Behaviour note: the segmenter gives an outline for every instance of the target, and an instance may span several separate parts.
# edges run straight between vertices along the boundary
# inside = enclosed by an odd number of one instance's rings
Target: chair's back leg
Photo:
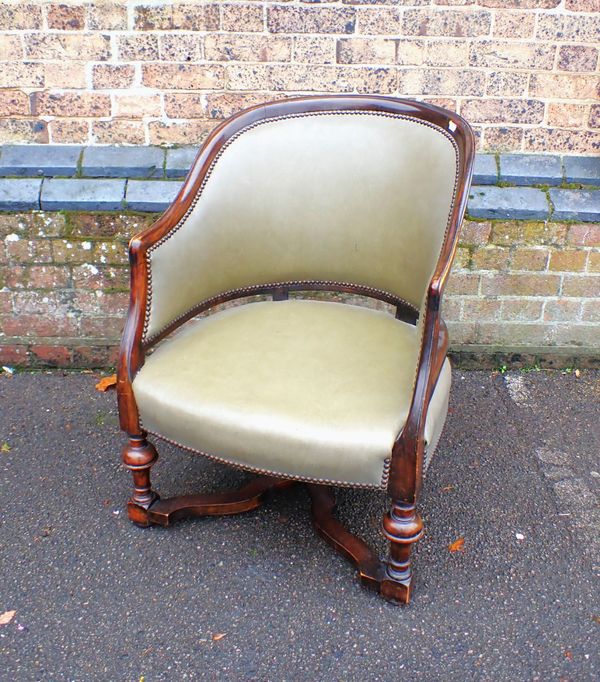
[[[124,464],[132,473],[134,484],[134,492],[128,503],[128,516],[135,524],[146,527],[150,525],[146,511],[159,497],[157,493],[152,490],[150,480],[150,469],[158,458],[158,454],[154,446],[146,440],[146,431],[138,434],[129,434],[129,443],[123,447],[122,458]]]
[[[383,533],[390,541],[390,551],[384,578],[381,583],[381,593],[386,599],[397,602],[408,603],[410,599],[412,582],[412,572],[410,558],[410,554],[413,544],[423,536],[423,523],[414,502],[408,503],[393,499],[390,511],[383,517]]]

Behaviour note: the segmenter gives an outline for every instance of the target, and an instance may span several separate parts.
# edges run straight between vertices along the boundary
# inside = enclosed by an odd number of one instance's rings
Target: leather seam
[[[185,450],[202,456],[218,463],[227,465],[237,469],[248,471],[254,473],[310,483],[330,485],[334,485],[340,487],[358,488],[376,490],[385,489],[389,475],[391,458],[386,458],[383,463],[383,469],[381,481],[379,485],[324,479],[283,473],[267,469],[240,464],[219,456],[213,455],[185,445],[170,438],[164,436],[154,431],[146,429],[140,419],[141,428],[148,433],[162,440]]]
[[[426,126],[440,133],[450,141],[455,149],[456,159],[456,169],[454,190],[442,246],[446,239],[452,211],[456,197],[456,190],[458,183],[459,157],[459,151],[455,140],[449,133],[439,126],[428,121],[409,115],[369,110],[337,110],[333,109],[315,112],[302,112],[263,119],[252,123],[239,130],[228,139],[219,150],[212,161],[189,207],[179,221],[163,237],[148,248],[144,255],[146,261],[148,277],[148,282],[144,322],[142,334],[142,342],[147,343],[147,334],[150,321],[152,301],[152,292],[151,261],[152,252],[156,250],[179,230],[184,225],[196,206],[219,160],[226,150],[243,134],[261,125],[288,119],[312,116],[335,115],[366,115],[407,120]],[[151,336],[157,336],[159,331]]]

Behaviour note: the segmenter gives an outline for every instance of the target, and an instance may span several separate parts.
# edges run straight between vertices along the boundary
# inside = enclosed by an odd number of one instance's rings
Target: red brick
[[[26,345],[4,344],[0,344],[0,363],[4,365],[13,366],[27,366],[29,363],[29,357],[27,347]]]
[[[554,271],[577,272],[584,271],[586,267],[587,255],[587,251],[564,250],[566,251],[552,251],[549,264],[549,270]]]
[[[567,239],[567,243],[572,245],[581,246],[600,247],[600,224],[584,223],[579,224],[573,224],[568,227]]]
[[[285,62],[291,60],[292,38],[287,36],[263,35],[252,35],[242,34],[238,35],[216,34],[205,37],[205,55],[207,60],[224,61],[238,61]]]
[[[6,252],[10,261],[21,263],[48,263],[52,261],[52,252],[50,242],[46,240],[34,240],[20,239],[17,241],[12,241],[6,242]]]
[[[62,345],[55,346],[51,345],[41,345],[33,344],[31,347],[32,358],[31,356],[32,364],[53,367],[69,367],[71,364],[71,351],[69,347]]]
[[[519,248],[513,252],[510,266],[512,270],[542,271],[545,270],[548,262],[549,252],[547,249],[531,249]]]
[[[84,264],[73,268],[73,287],[76,289],[82,289],[92,291],[99,289],[116,291],[120,290],[125,291],[129,290],[129,268],[107,266],[101,265]]]
[[[261,93],[245,92],[227,92],[225,93],[210,93],[206,95],[206,115],[213,119],[223,119],[245,108],[263,103],[265,99],[274,100],[285,96],[281,93],[270,93],[266,96]],[[195,103],[191,101],[195,111],[200,106],[199,102]],[[172,95],[173,98],[184,97],[184,95]],[[167,106],[167,96],[165,96],[165,109]],[[184,102],[182,106],[186,106]]]
[[[584,126],[588,112],[587,105],[559,103],[548,103],[547,116],[547,122],[549,126],[580,128]]]
[[[83,30],[85,22],[85,10],[83,6],[78,6],[62,4],[52,4],[47,7],[47,21],[49,29],[68,30]]]
[[[94,244],[89,241],[80,241],[64,239],[50,241],[52,245],[53,260],[57,263],[84,263],[94,260]]]
[[[93,85],[94,89],[111,89],[126,88],[132,85],[135,73],[134,67],[130,65],[101,64],[99,65],[94,65],[92,73]]]
[[[171,118],[186,119],[205,118],[206,114],[203,96],[201,94],[189,93],[169,93],[164,95],[164,106],[166,115]]]
[[[8,317],[3,320],[3,330],[6,335],[10,337],[56,337],[73,336],[77,335],[77,323],[75,318],[63,316],[57,317],[53,317],[42,315],[19,314],[18,316]]]
[[[42,11],[39,3],[20,3],[16,4],[0,3],[0,30],[6,30],[13,31],[27,29],[42,29]]]
[[[558,67],[560,70],[582,72],[589,71],[595,71],[598,61],[598,49],[594,47],[579,45],[573,45],[571,46],[560,46],[559,53]]]
[[[581,319],[585,322],[600,322],[600,306],[598,305],[598,301],[593,300],[591,301],[584,301],[582,305]]]
[[[208,135],[214,128],[214,121],[209,120],[207,121],[198,119],[196,120],[179,122],[175,123],[165,123],[161,121],[153,121],[148,124],[148,128],[151,144],[176,144],[197,145],[201,144]]]
[[[594,251],[589,253],[588,260],[588,264],[587,268],[589,272],[600,272],[600,251]]]
[[[127,29],[127,9],[124,5],[117,2],[109,2],[105,0],[101,3],[95,2],[87,7],[89,27],[92,30],[123,30]]]
[[[590,150],[600,149],[600,133],[589,131],[585,131],[570,129],[544,128],[537,128],[530,130],[528,129],[523,132],[524,146],[525,151],[548,153],[551,152],[579,154],[589,154]]]
[[[7,269],[5,277],[5,285],[11,288],[44,289],[49,289],[64,288],[68,286],[69,274],[67,269],[62,267],[42,265],[36,265],[34,266],[13,266]]]
[[[540,300],[535,300],[519,298],[513,299],[502,299],[501,319],[513,321],[537,321],[541,319],[544,302]]]
[[[535,14],[530,12],[522,11],[523,12],[509,11],[497,11],[494,15],[494,22],[493,35],[499,37],[513,39],[532,38],[534,33],[535,25]]]
[[[223,67],[219,65],[203,65],[162,63],[164,64],[143,64],[142,69],[142,80],[144,85],[155,88],[176,90],[180,89],[187,90],[210,89],[223,88],[225,83]]]
[[[570,297],[600,298],[600,276],[586,275],[579,276],[575,275],[565,275],[564,279],[562,292],[563,296]]]
[[[15,90],[0,90],[0,116],[6,117],[15,115],[26,116],[30,114],[30,101],[28,95],[21,91]]]
[[[398,8],[388,8],[379,7],[375,8],[359,8],[356,15],[357,21],[356,33],[364,35],[372,35],[376,34],[389,35],[397,35],[401,33],[401,16]]]
[[[129,302],[129,295],[121,292],[113,293],[107,293],[98,290],[94,292],[82,291],[76,291],[72,297],[72,308],[79,313],[86,315],[91,315],[95,316],[104,315],[124,315],[127,310]]]
[[[478,0],[478,4],[483,6],[492,8],[511,9],[551,9],[556,8],[560,4],[561,0]]]
[[[48,126],[52,143],[84,144],[89,141],[89,122],[81,119],[58,119],[49,122]]]
[[[581,12],[600,13],[600,0],[565,0],[565,9],[575,12]]]
[[[190,4],[164,5],[150,5],[146,6],[140,5],[134,8],[134,19],[135,29],[144,31],[163,30],[210,31],[219,30],[219,8],[218,3],[207,5]]]
[[[438,11],[425,9],[406,10],[403,17],[402,30],[405,35],[447,37],[451,36],[464,37],[489,35],[491,22],[491,14],[486,11],[462,11],[448,10]]]
[[[35,142],[43,144],[48,143],[48,134],[46,121],[18,119],[0,119],[0,144],[9,143],[19,143],[23,142],[28,143]]]
[[[474,122],[491,123],[512,123],[527,124],[542,123],[544,115],[544,102],[536,100],[506,99],[466,99],[461,106],[461,115]]]
[[[484,295],[535,296],[553,296],[559,293],[561,277],[557,275],[541,274],[500,274],[492,276],[482,276],[482,292]]]
[[[0,88],[35,88],[44,86],[44,65],[41,63],[16,61],[18,62],[6,62],[0,70]]]
[[[125,61],[155,61],[159,59],[159,43],[158,36],[153,34],[134,34],[134,35],[117,36],[118,54],[119,59]]]
[[[355,28],[355,9],[348,7],[305,7],[283,6],[269,6],[267,10],[267,26],[269,31],[273,33],[336,33],[340,34],[353,33]]]
[[[79,60],[107,61],[111,56],[110,43],[110,36],[97,33],[33,33],[25,35],[24,41],[26,57],[34,59]]]
[[[221,29],[225,31],[236,32],[262,32],[264,27],[263,12],[263,7],[259,4],[223,4],[221,7]]]
[[[202,58],[202,38],[195,34],[165,34],[160,36],[159,44],[160,60],[182,62],[199,62]]]
[[[480,71],[469,69],[404,69],[399,72],[400,90],[409,95],[441,95],[462,96],[466,95],[479,96],[484,94],[485,86],[485,74]]]
[[[85,337],[103,338],[112,339],[117,339],[121,336],[125,320],[123,316],[117,316],[87,317],[85,316],[80,319],[80,333]]]
[[[561,99],[596,99],[599,93],[599,86],[600,82],[596,76],[560,73],[562,74],[532,74],[530,82],[530,93],[535,96],[553,98],[560,94]]]
[[[488,95],[500,97],[518,97],[526,95],[529,78],[529,73],[507,72],[494,70],[489,73],[485,93]]]
[[[111,345],[81,345],[73,348],[73,366],[77,367],[98,368],[113,367],[118,356],[118,343]]]
[[[9,291],[0,291],[0,314],[6,314],[12,312],[12,293]]]
[[[546,301],[544,307],[544,321],[553,322],[565,322],[578,320],[580,315],[581,303],[582,302],[564,299]]]
[[[133,95],[127,94],[113,94],[113,114],[115,117],[128,118],[140,118],[150,116],[156,117],[161,116],[161,98],[159,94],[150,94],[152,95],[138,94]],[[137,126],[142,132],[143,139],[143,127],[138,123]]]
[[[316,36],[296,36],[293,38],[294,44],[294,61],[304,63],[327,64],[335,63],[336,59],[336,39],[332,37]]]
[[[448,280],[446,288],[446,292],[451,295],[476,295],[479,289],[480,277],[478,274],[466,274],[452,272]]]
[[[555,41],[587,42],[593,44],[597,42],[597,37],[600,30],[600,16],[596,15],[588,16],[567,15],[555,14],[539,14],[536,33],[536,37],[542,40]]]
[[[483,222],[469,221],[465,220],[461,228],[460,235],[460,242],[467,244],[483,245],[487,244],[491,231],[492,227],[490,222]]]
[[[28,315],[35,316],[35,319],[44,319],[44,316],[63,319],[71,312],[71,297],[70,292],[50,292],[28,291],[17,291],[13,293],[13,309],[19,311],[20,316]]]
[[[46,89],[63,88],[75,89],[73,88],[83,89],[87,88],[86,62],[70,60],[66,69],[64,61],[44,61],[44,83]]]
[[[10,61],[23,59],[23,50],[21,46],[20,36],[7,34],[1,35],[0,33],[0,61]]]
[[[143,122],[139,120],[125,120],[113,119],[109,121],[96,121],[92,122],[92,139],[99,144],[121,144],[144,145],[146,139],[144,129]]]
[[[461,319],[465,321],[496,320],[500,319],[500,314],[502,302],[496,299],[482,299],[464,299],[462,310]]]
[[[504,248],[487,247],[474,250],[472,257],[472,265],[474,270],[504,270],[507,268],[510,256],[509,250]]]
[[[37,92],[32,95],[32,109],[36,115],[42,116],[46,115],[74,117],[91,117],[110,116],[110,99],[109,95],[85,92],[73,93],[63,93]]]

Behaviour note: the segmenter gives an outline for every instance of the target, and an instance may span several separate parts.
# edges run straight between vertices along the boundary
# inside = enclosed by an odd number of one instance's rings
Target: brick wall
[[[600,306],[600,224],[586,223],[466,221],[445,301],[444,316],[449,325],[454,353],[478,364],[497,364],[507,357],[520,362],[588,366],[600,365]],[[130,235],[149,225],[155,217],[151,214],[133,215],[32,212],[0,216],[0,364],[34,366],[108,366],[115,363],[117,347],[128,301],[128,270],[125,246]]]
[[[393,94],[419,97],[460,110],[476,127],[481,149],[591,154],[600,147],[600,106],[598,102],[598,38],[600,31],[600,0],[349,0],[326,2],[231,0],[207,2],[66,1],[3,0],[0,6],[0,142],[168,144],[198,144],[218,120],[247,105],[293,93],[346,92]]]

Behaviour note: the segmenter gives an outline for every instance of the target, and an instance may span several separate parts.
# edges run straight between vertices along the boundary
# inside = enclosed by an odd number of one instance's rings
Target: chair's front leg
[[[154,446],[146,440],[146,433],[142,431],[138,434],[129,434],[129,443],[123,447],[122,458],[124,464],[132,473],[134,484],[134,492],[128,503],[128,515],[131,521],[138,525],[146,527],[150,525],[148,518],[147,510],[159,497],[157,493],[152,490],[150,480],[150,469],[158,458],[158,454]]]
[[[393,500],[390,511],[383,518],[383,530],[384,534],[390,542],[390,552],[380,590],[383,597],[394,602],[408,603],[411,595],[412,574],[410,556],[412,545],[423,536],[423,522],[416,509],[415,503]]]

